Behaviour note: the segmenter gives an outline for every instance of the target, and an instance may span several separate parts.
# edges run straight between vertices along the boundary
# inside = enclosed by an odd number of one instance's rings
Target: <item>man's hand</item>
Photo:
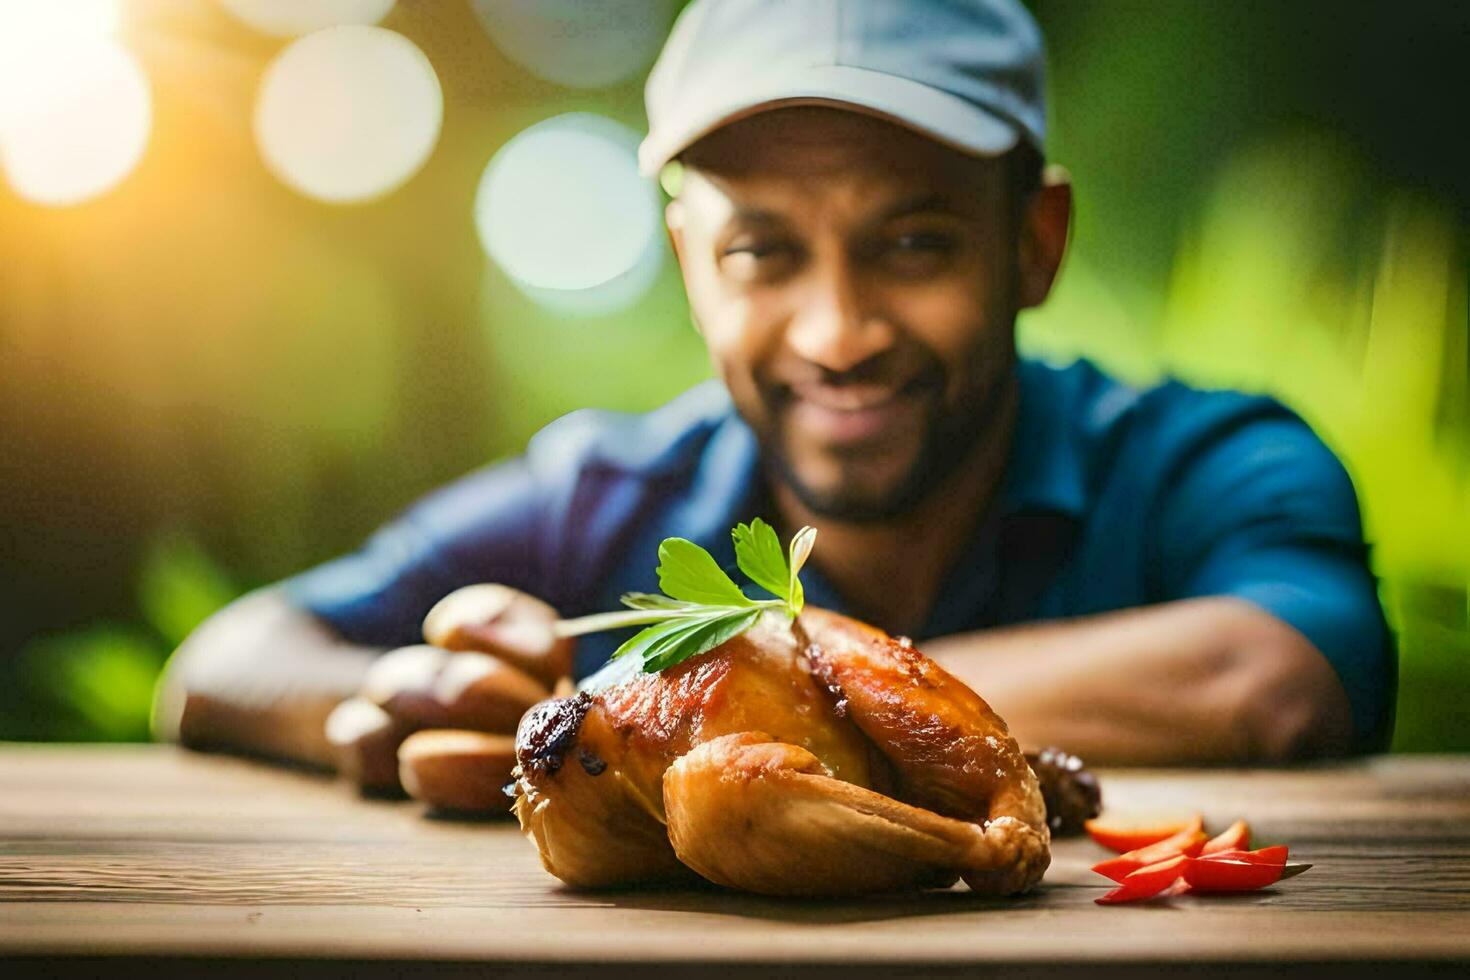
[[[279,586],[249,593],[215,614],[191,634],[168,663],[156,692],[153,721],[156,737],[200,749],[226,749],[327,768],[333,764],[333,752],[323,734],[323,720],[339,701],[361,686],[362,677],[382,650],[348,643],[325,623],[294,605]]]
[[[1159,765],[1278,762],[1344,754],[1351,745],[1351,715],[1345,691],[1328,661],[1302,634],[1275,617],[1242,600],[1220,597],[1178,601],[1084,618],[952,636],[925,642],[924,651],[986,698],[1023,744],[1063,746],[1095,765]]]
[[[325,728],[340,770],[367,792],[395,792],[401,785],[411,795],[443,809],[504,812],[510,802],[502,792],[514,763],[514,731],[524,712],[570,680],[572,641],[554,636],[555,610],[532,596],[498,585],[476,585],[456,591],[437,604],[425,619],[424,632],[428,644],[401,648],[382,656],[369,668],[357,695],[342,702],[328,717]]]

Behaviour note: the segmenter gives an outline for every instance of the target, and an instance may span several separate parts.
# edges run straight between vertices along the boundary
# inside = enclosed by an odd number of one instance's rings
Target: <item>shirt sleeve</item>
[[[432,605],[450,591],[471,583],[495,581],[538,595],[542,592],[535,541],[541,527],[541,496],[526,460],[520,457],[477,471],[425,497],[378,531],[358,550],[287,580],[284,586],[288,600],[326,621],[349,641],[366,645],[395,646],[421,642],[421,622]]]
[[[1354,488],[1342,465],[1301,420],[1276,406],[1215,434],[1177,472],[1160,510],[1157,545],[1165,599],[1226,595],[1247,600],[1297,629],[1325,656],[1341,680],[1351,706],[1356,752],[1385,750],[1391,733],[1396,683],[1396,657],[1367,558]]]

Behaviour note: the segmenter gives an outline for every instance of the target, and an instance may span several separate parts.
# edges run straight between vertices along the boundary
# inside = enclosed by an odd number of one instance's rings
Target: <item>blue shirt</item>
[[[1199,596],[1235,596],[1255,604],[1302,632],[1335,668],[1350,701],[1358,750],[1384,749],[1392,728],[1396,660],[1368,566],[1354,489],[1342,466],[1304,422],[1273,400],[1225,392],[1203,392],[1172,382],[1143,391],[1117,383],[1083,361],[1063,368],[1022,360],[1018,426],[1001,492],[946,581],[918,639],[1032,620],[1083,615]],[[755,439],[718,383],[710,381],[645,416],[583,410],[554,421],[535,436],[522,456],[487,467],[429,495],[373,535],[363,548],[287,581],[288,596],[357,643],[390,646],[419,642],[421,619],[438,598],[465,584],[497,581],[537,595],[568,616],[615,609],[623,591],[657,591],[655,551],[664,536],[694,539],[734,569],[730,530],[736,522],[772,515],[764,494]],[[619,632],[580,639],[575,666],[580,677],[598,668],[624,636]],[[843,611],[842,597],[810,565],[802,575],[809,603]]]

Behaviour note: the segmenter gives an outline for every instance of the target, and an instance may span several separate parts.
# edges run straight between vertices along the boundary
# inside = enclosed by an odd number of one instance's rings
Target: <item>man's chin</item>
[[[804,478],[801,472],[778,455],[775,459],[775,477],[795,495],[802,505],[816,516],[836,521],[855,523],[878,523],[896,518],[915,508],[933,488],[926,481],[915,479],[912,467],[899,477],[878,478],[869,473],[849,473],[834,479],[830,477],[820,481]]]

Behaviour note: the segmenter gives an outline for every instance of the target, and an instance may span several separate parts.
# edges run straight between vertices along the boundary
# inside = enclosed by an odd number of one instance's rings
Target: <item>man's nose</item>
[[[831,372],[845,372],[890,348],[894,342],[894,332],[886,317],[879,315],[864,292],[857,273],[846,260],[828,262],[813,271],[801,298],[801,305],[788,323],[785,342],[796,355]]]

